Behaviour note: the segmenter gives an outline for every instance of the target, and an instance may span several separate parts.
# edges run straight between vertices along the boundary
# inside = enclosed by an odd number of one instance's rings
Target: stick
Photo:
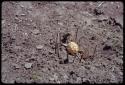
[[[57,32],[55,43],[55,54],[57,54],[57,46],[58,48],[57,43],[58,34]]]
[[[60,51],[59,53],[60,47],[60,34],[58,32],[58,39],[57,43],[58,41],[58,46],[57,51],[58,57],[60,57],[60,53],[59,55]]]
[[[77,42],[77,37],[78,29],[77,27],[75,39]]]
[[[98,6],[99,7],[105,2],[101,2]]]
[[[57,33],[57,35],[55,47],[55,54],[57,54],[59,58],[59,33]]]
[[[96,50],[97,45],[96,45],[92,56],[93,58]]]

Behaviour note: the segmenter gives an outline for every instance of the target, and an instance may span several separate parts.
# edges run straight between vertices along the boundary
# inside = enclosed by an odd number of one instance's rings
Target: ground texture
[[[2,83],[12,83],[16,82],[25,83],[30,83],[34,82],[41,83],[85,83],[83,82],[92,83],[119,83],[123,82],[123,6],[122,2],[34,2],[22,2],[16,1],[18,2],[3,2],[2,5],[2,21],[1,19],[2,25]],[[86,55],[86,49],[89,53],[88,58],[79,62],[78,56],[73,63],[69,63],[73,61],[73,56],[69,55],[69,62],[61,62],[66,60],[67,53],[64,47],[59,48],[60,53],[60,57],[55,54],[55,46],[57,35],[57,33],[64,33],[71,32],[75,34],[77,30],[77,38],[75,41],[79,43],[80,49],[84,51]],[[97,44],[97,47],[93,58],[89,57],[93,54],[94,49]]]

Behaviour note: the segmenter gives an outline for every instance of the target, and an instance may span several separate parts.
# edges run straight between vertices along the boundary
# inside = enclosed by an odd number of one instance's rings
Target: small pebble
[[[21,16],[25,16],[27,14],[21,14]]]
[[[63,26],[63,23],[61,22],[57,23],[62,26]]]
[[[60,83],[61,83],[59,80],[55,82]]]
[[[86,82],[87,80],[88,79],[84,78],[83,77],[82,82]]]
[[[38,29],[34,29],[33,32],[34,34],[38,34],[40,31]]]
[[[51,77],[48,79],[52,81],[55,79]]]
[[[57,80],[58,78],[58,77],[55,73],[54,75],[54,79]]]
[[[24,8],[24,5],[20,5],[20,7]]]
[[[11,64],[17,69],[21,67],[17,64],[15,63]]]
[[[64,79],[68,79],[68,76],[66,74],[62,77],[64,77]]]
[[[6,23],[6,21],[4,20],[2,20],[2,25]]]
[[[123,72],[119,72],[119,75],[123,76]]]
[[[33,63],[25,63],[25,68],[31,68],[32,64]]]
[[[36,48],[38,49],[42,49],[43,47],[43,45],[37,45]]]
[[[2,61],[6,61],[8,57],[9,56],[2,56]]]
[[[78,76],[76,82],[80,82],[81,80],[80,76],[79,78]]]

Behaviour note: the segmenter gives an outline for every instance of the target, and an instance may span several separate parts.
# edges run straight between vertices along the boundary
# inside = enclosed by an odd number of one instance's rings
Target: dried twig
[[[59,40],[60,36],[58,32],[57,35],[55,46],[55,52],[58,56],[59,58],[59,54],[60,42],[60,38]]]
[[[97,46],[96,44],[92,57],[94,57],[94,55],[96,51]]]
[[[57,48],[58,48],[57,44],[58,34],[56,35],[55,46],[55,54],[57,54]]]
[[[102,2],[96,7],[100,7],[104,2]]]
[[[58,54],[58,57],[60,57],[60,50],[59,52],[60,48],[60,33],[58,33],[58,42],[57,40],[58,44],[58,50],[57,48],[58,52],[57,50]]]
[[[80,28],[77,28],[76,33],[75,40],[77,40],[78,29]]]

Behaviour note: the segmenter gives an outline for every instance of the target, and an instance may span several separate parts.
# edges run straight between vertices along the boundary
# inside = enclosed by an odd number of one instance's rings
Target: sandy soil
[[[3,2],[2,5],[2,83],[12,83],[16,82],[21,83],[30,83],[34,82],[39,83],[123,83],[123,2],[34,2],[22,2],[16,1],[18,2]],[[74,40],[79,44],[80,49],[84,51],[84,53],[88,52],[89,54],[87,56],[88,58],[79,62],[78,56],[72,64],[74,57],[71,55],[69,55],[69,61],[65,62],[67,55],[66,49],[63,47],[59,48],[60,56],[55,53],[55,46],[58,32],[59,33],[65,34],[71,31],[74,35],[77,32],[77,39]],[[94,48],[97,44],[97,47],[93,58],[89,57],[93,55]]]

